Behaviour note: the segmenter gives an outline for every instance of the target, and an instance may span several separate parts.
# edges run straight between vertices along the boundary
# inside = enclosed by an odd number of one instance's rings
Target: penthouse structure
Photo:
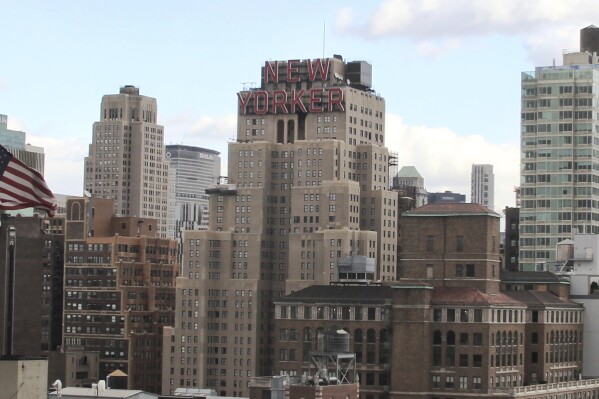
[[[178,387],[196,386],[216,389],[220,395],[247,396],[250,377],[257,375],[269,375],[275,368],[274,300],[313,284],[328,284],[338,278],[337,262],[351,256],[362,256],[376,265],[373,271],[376,280],[395,281],[397,274],[396,265],[397,193],[388,190],[389,151],[385,145],[385,100],[372,89],[372,66],[365,61],[345,62],[339,55],[328,59],[267,61],[262,68],[262,85],[238,93],[237,141],[229,144],[228,183],[210,187],[210,221],[208,231],[185,232],[182,277],[177,280],[177,297],[183,308],[177,314],[175,328],[165,330],[165,340],[174,356],[167,356],[164,368],[164,393],[169,393]]]

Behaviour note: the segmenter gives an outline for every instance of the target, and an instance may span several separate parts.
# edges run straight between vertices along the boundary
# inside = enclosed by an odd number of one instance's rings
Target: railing
[[[515,394],[521,393],[538,392],[545,392],[553,390],[559,390],[575,388],[577,387],[582,388],[599,388],[599,379],[589,379],[587,380],[579,380],[575,381],[554,383],[546,384],[533,385],[513,388],[512,391]]]

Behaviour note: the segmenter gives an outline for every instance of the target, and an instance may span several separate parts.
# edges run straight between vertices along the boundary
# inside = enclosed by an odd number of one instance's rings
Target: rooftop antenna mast
[[[323,45],[322,52],[323,52],[322,57],[324,60],[325,56],[325,46],[326,28],[326,21],[323,21]]]

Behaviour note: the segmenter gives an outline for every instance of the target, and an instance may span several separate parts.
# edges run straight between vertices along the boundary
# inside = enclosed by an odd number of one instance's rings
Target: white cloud
[[[547,53],[543,46],[551,47],[552,51],[566,49],[576,49],[578,45],[578,30],[599,19],[599,8],[594,0],[571,0],[566,2],[554,0],[454,0],[450,1],[430,0],[383,0],[369,17],[361,18],[366,23],[360,23],[346,16],[354,14],[352,8],[345,8],[338,13],[337,28],[343,31],[372,39],[387,37],[399,37],[430,46],[438,46],[435,42],[455,39],[474,38],[494,34],[522,37],[531,54],[531,58],[535,61],[547,62]],[[541,55],[546,58],[539,59]]]
[[[49,187],[54,193],[70,195],[82,195],[83,189],[84,158],[87,154],[88,144],[86,139],[79,139],[75,138],[65,139],[57,139],[38,136],[28,134],[27,141],[32,144],[44,148],[45,158],[45,170],[44,177]]]
[[[452,191],[467,195],[465,199],[470,200],[470,181],[471,167],[473,163],[494,165],[495,185],[495,211],[500,213],[507,206],[515,207],[514,187],[519,185],[519,143],[492,144],[479,135],[461,136],[445,127],[410,126],[405,124],[401,116],[388,113],[386,117],[386,144],[389,149],[398,153],[398,166],[415,166],[424,179],[426,189],[430,192]]]

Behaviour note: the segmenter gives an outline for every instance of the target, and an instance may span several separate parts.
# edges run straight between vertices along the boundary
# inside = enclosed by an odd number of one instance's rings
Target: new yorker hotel
[[[209,386],[226,395],[249,396],[248,384],[251,376],[271,375],[274,368],[274,300],[292,292],[314,284],[326,284],[337,279],[337,262],[358,255],[376,264],[376,279],[392,281],[396,279],[396,245],[397,193],[388,190],[388,150],[385,146],[384,100],[371,89],[371,65],[363,61],[347,62],[336,56],[330,59],[269,61],[262,66],[262,87],[238,92],[238,118],[237,141],[229,144],[228,183],[210,188],[210,217],[208,231],[185,232],[182,277],[177,280],[177,304],[185,304],[177,313],[176,327],[165,332],[165,345],[174,347],[165,350],[164,388],[166,393],[179,386]],[[186,358],[195,351],[201,355]]]

